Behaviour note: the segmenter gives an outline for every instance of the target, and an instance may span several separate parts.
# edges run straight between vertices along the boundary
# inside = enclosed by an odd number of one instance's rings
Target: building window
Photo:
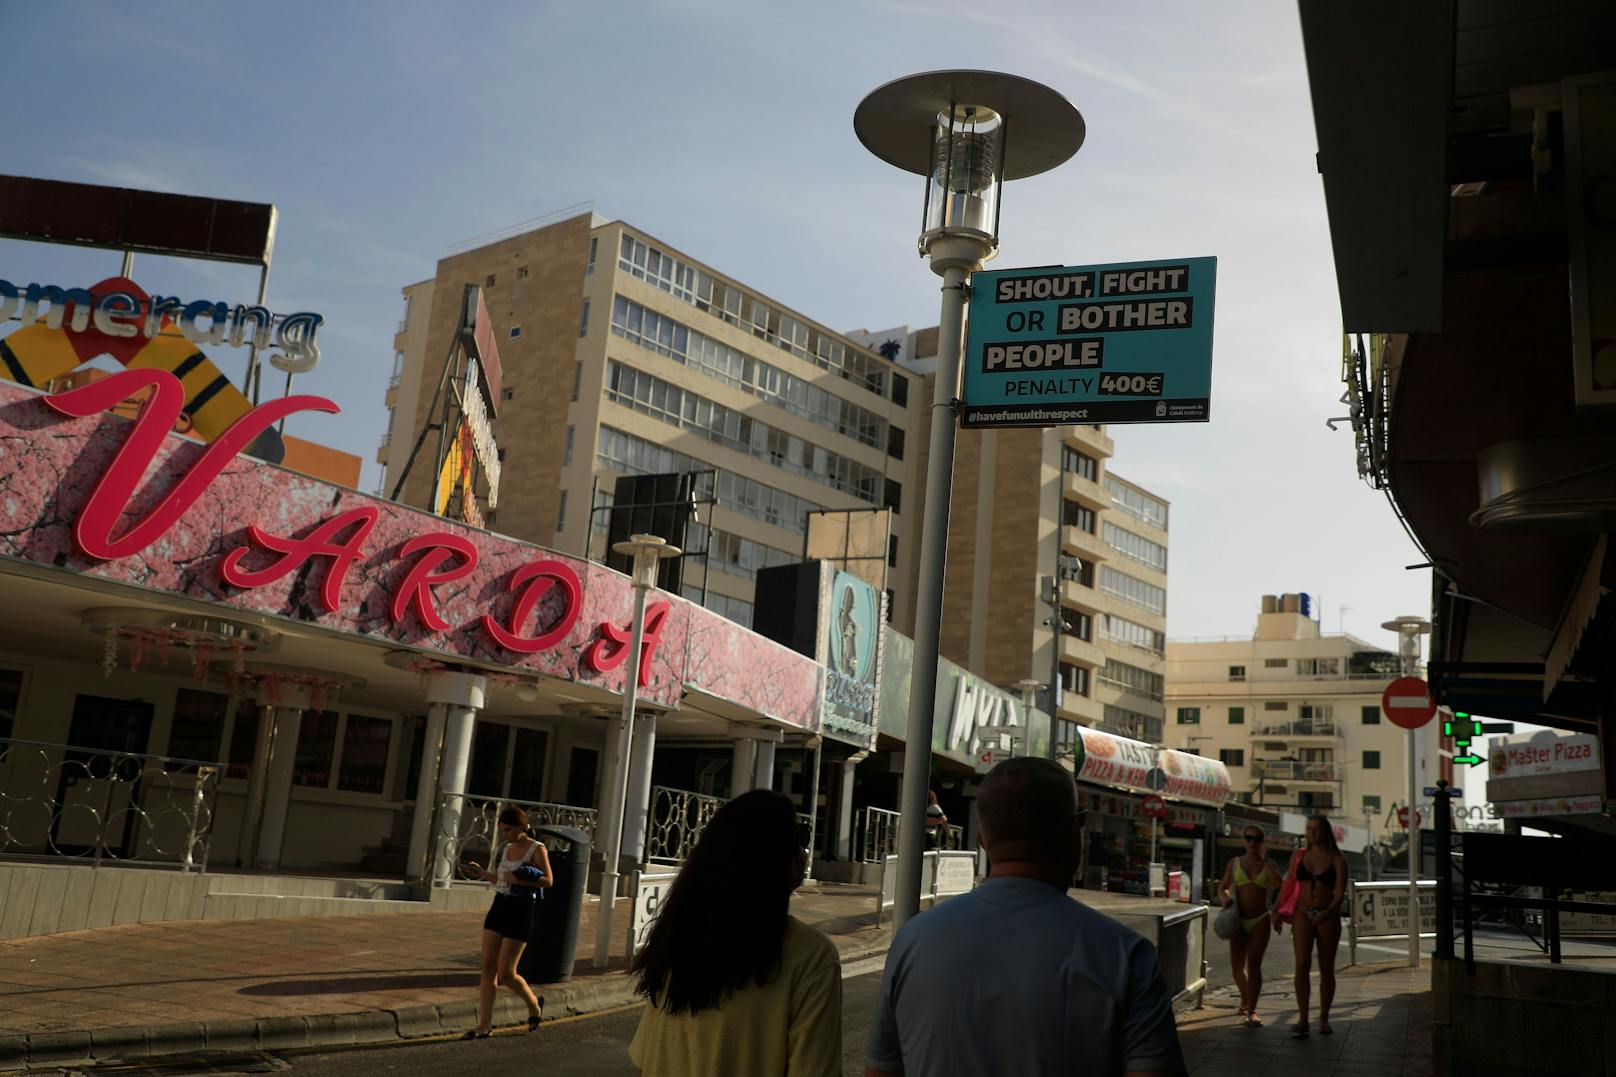
[[[902,374],[892,373],[891,398],[894,404],[900,407],[907,407],[907,397],[908,381]]]
[[[1066,445],[1061,446],[1061,468],[1064,472],[1076,475],[1092,482],[1098,482],[1098,461],[1093,458]]]
[[[898,560],[899,541],[897,535],[893,535],[889,537],[887,560],[889,567],[896,567]]]
[[[1219,760],[1227,766],[1244,766],[1244,749],[1219,749]]]
[[[296,748],[293,777],[293,784],[318,788],[330,787],[332,757],[336,741],[337,713],[329,711],[316,712],[305,712],[300,724]]]
[[[888,433],[887,453],[895,459],[902,460],[904,456],[905,444],[905,431],[901,428],[894,426],[889,426]]]
[[[1087,668],[1064,663],[1059,665],[1062,692],[1087,698],[1090,694],[1090,672]]]
[[[571,400],[575,402],[580,399],[581,383],[581,379],[583,368],[583,364],[579,361],[575,366],[573,382],[571,393]]]
[[[883,506],[890,509],[895,513],[901,513],[901,484],[897,481],[889,478],[884,480]]]
[[[1080,723],[1061,719],[1056,721],[1056,745],[1057,753],[1064,749],[1068,750],[1073,749],[1080,739]]]
[[[888,587],[885,591],[886,603],[885,618],[886,622],[890,623],[892,618],[895,604],[895,591]]]
[[[502,400],[509,401],[514,398],[514,390],[512,389],[506,388],[501,390]]]
[[[1167,572],[1167,548],[1107,521],[1103,528],[1103,538],[1107,545],[1121,553],[1130,560],[1160,572]]]
[[[1363,725],[1377,725],[1381,723],[1381,709],[1375,705],[1365,705],[1361,707],[1361,720]]]
[[[1265,701],[1263,707],[1265,711],[1286,711],[1289,705],[1284,701]]]
[[[1164,652],[1165,640],[1163,632],[1113,614],[1103,614],[1101,622],[1101,639],[1121,643],[1146,651],[1152,655],[1161,656]]]
[[[590,240],[588,254],[586,269],[586,275],[592,275],[595,270],[597,258],[598,246],[598,237],[592,236]]]
[[[520,325],[513,325],[509,331],[509,338],[513,339],[520,338],[522,330]]]
[[[1184,752],[1186,754],[1200,756],[1202,753],[1201,749],[1197,748],[1191,748],[1187,747],[1179,750]]]
[[[1176,710],[1177,724],[1183,725],[1190,724],[1200,724],[1200,707],[1181,707]]]
[[[225,721],[229,707],[229,695],[180,687],[177,693],[167,753],[170,757],[211,763],[218,760]]]
[[[1303,658],[1297,660],[1297,674],[1305,676],[1331,677],[1340,675],[1340,658]]]
[[[563,531],[565,527],[565,523],[567,506],[567,497],[568,493],[565,489],[559,492],[556,525],[555,529],[558,533]]]
[[[1164,588],[1158,587],[1102,564],[1099,570],[1099,590],[1160,616],[1165,616],[1166,593]]]
[[[391,719],[361,715],[349,714],[346,719],[339,762],[337,788],[346,791],[375,794],[383,794],[393,723]]]
[[[563,462],[564,466],[570,465],[573,457],[576,427],[572,426],[568,426],[566,433]]]
[[[249,706],[236,708],[232,729],[225,777],[241,779],[249,776],[255,751],[260,713],[258,708]]]
[[[1364,770],[1376,769],[1380,769],[1380,751],[1364,751],[1363,756],[1362,765]]]
[[[580,338],[587,336],[591,306],[590,300],[586,299],[583,302],[579,333],[578,334]]]
[[[1373,817],[1379,814],[1381,810],[1381,797],[1378,795],[1364,795],[1362,799],[1363,805],[1363,813],[1367,816]]]
[[[491,287],[495,286],[496,280],[496,275],[490,273],[485,280],[485,287]]]
[[[1108,659],[1100,677],[1112,686],[1160,702],[1163,698],[1163,676],[1113,659]]]
[[[1246,678],[1246,668],[1242,665],[1232,665],[1228,667],[1228,679],[1233,682],[1244,681]]]
[[[518,279],[527,279],[529,275],[529,267],[525,266],[519,266],[516,271]]]
[[[1104,485],[1111,498],[1114,507],[1141,521],[1165,530],[1168,526],[1168,509],[1167,504],[1109,475],[1105,476]]]
[[[0,740],[7,740],[11,738],[19,705],[23,680],[23,671],[14,669],[0,669]]]
[[[1067,632],[1085,642],[1092,642],[1092,618],[1088,614],[1075,611],[1064,611],[1064,616]]]
[[[1282,658],[1271,658],[1263,660],[1265,668],[1277,668],[1281,669],[1288,668],[1288,659]]]
[[[1062,523],[1066,526],[1073,527],[1089,534],[1094,534],[1096,518],[1093,510],[1072,501],[1063,501]]]
[[[1234,725],[1244,724],[1245,720],[1245,710],[1243,706],[1231,706],[1229,709],[1228,720],[1229,724]]]

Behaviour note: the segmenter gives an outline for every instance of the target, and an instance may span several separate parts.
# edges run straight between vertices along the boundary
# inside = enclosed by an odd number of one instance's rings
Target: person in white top
[[[535,1030],[542,1019],[543,1001],[518,972],[517,965],[533,931],[537,901],[541,890],[552,885],[553,879],[546,847],[528,834],[529,819],[524,811],[513,806],[505,808],[497,818],[497,830],[506,843],[492,874],[473,861],[465,864],[466,875],[494,883],[496,895],[484,920],[478,1025],[463,1035],[462,1039],[485,1038],[491,1034],[494,998],[498,987],[504,985],[525,1003],[528,1010],[527,1031]]]

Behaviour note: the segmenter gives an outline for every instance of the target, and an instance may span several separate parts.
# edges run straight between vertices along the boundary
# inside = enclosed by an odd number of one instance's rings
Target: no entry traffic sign
[[[1405,729],[1414,730],[1423,726],[1433,717],[1437,709],[1426,682],[1419,677],[1401,677],[1390,683],[1382,694],[1382,710],[1391,722]]]
[[[1167,808],[1164,798],[1154,793],[1145,797],[1143,801],[1143,810],[1145,815],[1152,818],[1161,818],[1166,816]]]

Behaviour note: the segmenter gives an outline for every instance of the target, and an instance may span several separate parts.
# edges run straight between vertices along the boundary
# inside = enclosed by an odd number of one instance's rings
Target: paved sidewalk
[[[139,924],[0,942],[0,1069],[50,1062],[136,1058],[201,1050],[277,1049],[385,1041],[464,1030],[474,1025],[483,911]],[[634,1001],[624,961],[628,902],[620,899],[614,912],[613,966],[601,971],[591,968],[597,903],[586,903],[572,982],[534,987],[546,997],[546,1016],[588,1012]],[[814,883],[793,896],[792,913],[831,936],[847,961],[882,951],[891,931],[875,927],[873,887]],[[518,1023],[526,1012],[507,991],[500,991],[500,1023]]]
[[[1318,986],[1315,970],[1312,988],[1312,1034],[1305,1039],[1291,1039],[1288,1030],[1297,1020],[1294,992],[1289,983],[1265,987],[1260,1015],[1267,1024],[1250,1030],[1238,1024],[1238,995],[1231,987],[1212,992],[1204,1009],[1179,1015],[1180,1038],[1192,1077],[1246,1077],[1342,1074],[1354,1077],[1430,1077],[1432,1070],[1431,968],[1428,962],[1414,969],[1401,962],[1353,966],[1338,970],[1336,992],[1331,1015],[1332,1035],[1321,1035],[1316,1029]]]

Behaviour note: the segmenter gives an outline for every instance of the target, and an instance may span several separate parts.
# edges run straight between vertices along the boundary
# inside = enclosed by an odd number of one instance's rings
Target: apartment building
[[[1406,803],[1405,731],[1387,721],[1381,711],[1381,692],[1400,672],[1398,655],[1347,634],[1326,635],[1304,609],[1306,595],[1264,595],[1255,632],[1249,637],[1168,642],[1167,650],[1167,740],[1171,746],[1220,759],[1228,767],[1235,799],[1277,811],[1304,814],[1319,812],[1367,827],[1378,845],[1398,836],[1397,809]],[[1422,731],[1420,787],[1432,785],[1437,777],[1434,726]]]
[[[803,559],[808,515],[819,510],[892,509],[888,564],[912,557],[918,528],[916,457],[926,442],[913,434],[925,395],[911,391],[915,378],[886,357],[692,258],[634,226],[585,213],[524,229],[440,259],[434,278],[405,288],[406,310],[395,339],[395,384],[388,389],[389,436],[380,455],[390,495],[426,416],[467,283],[481,284],[496,333],[505,376],[494,429],[503,468],[497,508],[487,514],[490,529],[579,556],[603,559],[614,482],[619,475],[699,471],[700,518],[686,541],[681,593],[749,627],[756,570]],[[421,506],[428,500],[433,470],[429,457],[411,468],[400,499]],[[893,609],[913,608],[912,578],[890,586]]]
[[[1025,678],[1060,682],[1056,749],[1070,751],[1080,724],[1160,745],[1163,733],[1169,502],[1110,470],[1115,444],[1103,426],[1080,426],[960,431],[956,442],[941,653],[998,685],[1010,687]],[[924,379],[916,389],[929,401],[936,367],[937,329],[897,328],[875,332],[860,330],[852,334]],[[1050,624],[1053,610],[1045,580],[1054,581],[1064,622],[1058,635]],[[931,431],[923,410],[910,437],[924,447]],[[911,631],[912,609],[899,608],[893,621],[902,631]],[[900,576],[911,589],[918,566],[911,560],[901,562]],[[922,496],[927,462],[922,458],[913,485]]]

